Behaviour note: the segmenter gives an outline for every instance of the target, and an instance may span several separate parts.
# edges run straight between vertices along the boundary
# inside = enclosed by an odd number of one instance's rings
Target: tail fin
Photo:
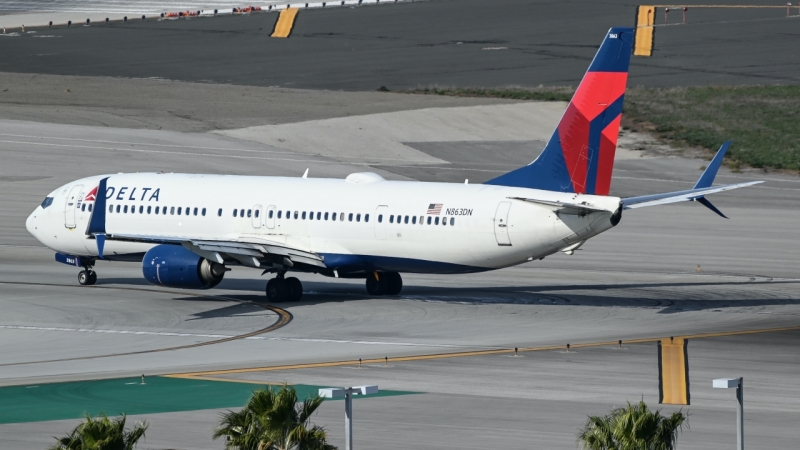
[[[614,160],[631,53],[634,29],[630,28],[611,28],[607,34],[556,129],[541,155],[529,165],[490,180],[486,184],[529,188],[555,191],[605,195],[609,193]]]

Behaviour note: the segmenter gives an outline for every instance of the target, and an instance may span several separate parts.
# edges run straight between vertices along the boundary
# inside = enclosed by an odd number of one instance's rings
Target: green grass
[[[651,88],[637,87],[627,89],[623,124],[638,131],[649,131],[666,140],[676,147],[693,146],[716,150],[724,141],[735,140],[728,153],[727,163],[735,169],[744,164],[758,168],[800,170],[800,86],[709,86],[707,87]],[[575,89],[566,87],[541,87],[532,89],[518,88],[496,89],[468,88],[439,88],[419,89],[408,92],[423,94],[501,98],[523,100],[568,101]]]

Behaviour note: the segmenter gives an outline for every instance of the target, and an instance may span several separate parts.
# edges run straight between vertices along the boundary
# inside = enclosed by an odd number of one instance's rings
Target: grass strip
[[[726,164],[736,171],[742,164],[757,168],[800,170],[800,86],[708,86],[702,87],[656,88],[635,87],[627,89],[622,126],[638,131],[652,132],[675,147],[701,147],[714,152],[723,142],[733,139],[735,143],[728,152]],[[507,88],[503,89],[435,87],[410,90],[405,92],[421,94],[545,101],[569,101],[575,89],[570,87]]]

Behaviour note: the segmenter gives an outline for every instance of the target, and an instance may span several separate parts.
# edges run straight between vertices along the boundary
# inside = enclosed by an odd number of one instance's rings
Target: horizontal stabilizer
[[[508,197],[513,200],[519,200],[539,205],[558,213],[576,215],[585,215],[598,212],[601,212],[612,213],[606,209],[594,207],[594,206],[585,202],[578,204],[554,201],[516,197]]]

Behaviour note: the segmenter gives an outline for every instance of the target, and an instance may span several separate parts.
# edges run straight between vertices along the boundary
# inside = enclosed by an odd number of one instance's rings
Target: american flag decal
[[[427,214],[432,215],[440,215],[442,208],[443,204],[437,204],[430,204],[428,210],[427,209]]]

